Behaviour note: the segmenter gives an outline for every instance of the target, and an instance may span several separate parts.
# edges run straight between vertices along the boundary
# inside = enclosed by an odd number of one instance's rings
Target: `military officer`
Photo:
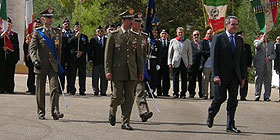
[[[106,44],[105,51],[105,71],[107,80],[112,80],[113,84],[113,92],[111,98],[109,117],[109,121],[112,126],[114,126],[116,122],[116,115],[117,107],[121,104],[122,116],[122,123],[121,128],[126,130],[130,130],[134,129],[130,125],[130,117],[134,100],[134,93],[137,77],[141,82],[144,78],[143,61],[142,49],[139,47],[140,43],[139,34],[135,32],[130,31],[132,23],[133,14],[133,10],[132,8],[120,14],[122,23],[121,28],[109,34]]]
[[[18,34],[12,31],[12,21],[9,17],[8,19],[8,27],[7,31],[0,31],[1,36],[0,39],[0,66],[1,64],[0,73],[0,93],[14,93],[14,88],[15,84],[14,81],[15,69],[16,65],[19,60],[19,47]],[[4,43],[5,38],[9,38],[11,46],[10,44],[9,46],[7,42]]]
[[[23,46],[24,54],[24,58],[25,64],[28,68],[28,73],[27,86],[28,90],[26,92],[31,94],[34,95],[35,93],[35,79],[34,66],[33,64],[28,50],[29,50],[30,41],[31,41],[32,34],[28,34],[26,37],[26,39]],[[35,19],[33,24],[33,28],[38,28],[42,25],[41,24],[40,18],[36,18],[38,19]]]
[[[147,120],[153,116],[153,113],[149,111],[149,109],[148,104],[146,100],[145,85],[145,81],[140,81],[138,78],[136,88],[136,103],[138,107],[139,111],[139,115],[142,121],[142,122],[146,122]],[[144,65],[148,64],[147,63],[147,45],[148,47],[147,42],[148,34],[141,31],[142,30],[141,27],[142,17],[141,19],[142,14],[141,13],[137,13],[136,15],[135,13],[134,19],[132,22],[132,27],[131,31],[134,32],[138,33],[141,41],[141,45],[139,47],[141,46],[143,53],[143,58],[145,62]],[[148,68],[145,66],[144,66],[144,67]]]
[[[157,36],[158,36],[158,32],[156,28],[154,28],[152,32],[154,36],[155,40],[156,40],[154,45],[153,46],[150,41],[150,48],[148,58],[149,58],[148,63],[148,72],[151,76],[150,86],[152,90],[152,93],[148,93],[153,95],[157,88],[157,74],[160,69],[161,60],[161,56],[160,52],[161,48],[160,43]],[[149,95],[150,97],[152,96],[150,95]],[[154,97],[156,97],[155,94]]]
[[[70,50],[69,49],[68,39],[72,36],[73,32],[73,31],[70,27],[70,22],[66,17],[64,21],[63,20],[62,33],[62,41],[61,58],[61,64],[64,69],[65,69],[66,73],[64,75],[60,75],[61,83],[64,90],[65,82],[65,77],[66,75],[67,84],[66,88],[68,94],[70,91],[70,76],[67,67],[68,67],[69,55]]]
[[[51,27],[52,21],[54,14],[54,9],[48,7],[48,9],[40,13],[42,17],[41,18],[44,24],[42,27],[35,29],[34,33],[32,37],[29,50],[30,56],[35,68],[34,71],[36,75],[36,90],[35,95],[36,93],[37,105],[38,117],[41,121],[45,119],[45,95],[46,77],[48,76],[50,88],[51,114],[54,120],[58,120],[59,118],[63,118],[64,115],[59,111],[59,94],[58,77],[58,73],[63,71],[60,68],[57,54],[59,54],[60,47],[61,41],[60,31],[56,30]]]
[[[74,28],[74,33],[68,40],[70,52],[68,60],[69,61],[68,68],[69,73],[70,77],[70,93],[71,95],[75,95],[76,91],[75,84],[77,71],[78,69],[79,83],[79,95],[87,95],[85,94],[86,86],[85,84],[86,80],[86,54],[88,47],[88,38],[86,34],[81,33],[81,26],[79,22],[76,22]]]

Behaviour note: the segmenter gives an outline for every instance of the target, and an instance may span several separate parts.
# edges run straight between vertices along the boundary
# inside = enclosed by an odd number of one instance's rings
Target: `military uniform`
[[[70,78],[70,94],[74,95],[76,92],[75,84],[77,72],[78,69],[79,83],[79,94],[81,95],[85,95],[86,87],[86,55],[88,47],[88,37],[84,34],[81,33],[80,36],[79,40],[80,40],[78,49],[78,37],[73,34],[72,35],[68,40],[69,46],[69,50],[70,50],[68,58],[68,70]],[[77,54],[78,51],[82,51],[83,53],[78,59]]]
[[[0,93],[14,93],[14,88],[15,84],[14,81],[15,69],[16,65],[19,60],[19,47],[18,34],[10,30],[8,32],[7,30],[7,35],[13,47],[13,49],[6,49],[8,50],[4,51],[5,44],[4,46],[4,37],[1,37],[0,40],[0,67],[1,65],[0,72]],[[8,22],[11,23],[11,19],[9,18],[8,17]],[[4,32],[1,28],[0,34],[2,34]]]
[[[70,91],[70,76],[68,71],[69,57],[69,51],[70,53],[69,47],[68,40],[72,35],[73,37],[73,31],[70,29],[62,29],[62,41],[61,58],[61,64],[64,69],[65,69],[66,73],[62,75],[60,75],[60,76],[62,87],[64,90],[65,82],[65,75],[66,77],[67,83],[66,90],[67,88],[67,93],[71,92]],[[66,18],[63,22],[63,24],[68,22],[70,25],[70,21]]]
[[[147,97],[145,90],[145,81],[141,81],[138,79],[136,87],[136,103],[138,107],[139,111],[139,115],[143,122],[147,121],[147,119],[151,117],[152,114],[153,113],[149,111],[148,102],[147,104],[146,95]],[[148,34],[141,32],[140,35],[141,43],[141,47],[143,50],[143,56],[145,63],[146,65],[147,63],[147,52],[148,50],[147,45],[148,47],[147,42]],[[146,117],[149,115],[150,117]],[[146,66],[147,68],[147,65]]]
[[[47,44],[45,39],[37,32],[40,31],[45,34],[45,36],[51,40],[51,43],[53,43],[55,48],[57,52],[57,54],[60,54],[60,50],[61,40],[60,31],[56,30],[52,27],[48,29],[44,26],[39,28],[35,30],[31,40],[29,51],[31,59],[35,67],[34,71],[36,75],[36,95],[38,111],[39,119],[45,119],[45,95],[46,77],[48,76],[49,81],[51,104],[51,112],[52,116],[55,120],[63,117],[63,114],[60,114],[59,109],[59,98],[58,73],[58,64],[54,56],[51,52]],[[53,14],[53,9],[48,9],[40,14],[44,17],[52,18]]]
[[[155,45],[151,45],[150,43],[150,48],[148,58],[149,56],[148,69],[148,73],[149,73],[151,77],[150,86],[153,91],[153,93],[154,93],[157,87],[157,79],[158,71],[157,67],[160,67],[161,61],[161,48],[159,40],[156,39],[156,43]]]
[[[112,32],[108,37],[105,49],[105,70],[106,76],[111,73],[112,77],[113,87],[113,92],[111,97],[109,121],[111,125],[115,125],[115,119],[117,108],[121,104],[122,116],[122,129],[133,130],[129,125],[130,121],[130,117],[134,101],[134,93],[137,79],[139,75],[143,75],[144,72],[143,67],[143,56],[141,47],[139,47],[140,41],[138,33],[132,31],[126,30],[122,27],[116,31]],[[131,14],[130,18],[134,17]]]
[[[24,44],[23,43],[24,57],[25,64],[28,68],[28,72],[27,85],[28,90],[25,92],[30,93],[33,95],[35,94],[35,79],[34,66],[31,59],[29,52],[29,47],[32,36],[32,33],[26,36]],[[34,20],[33,27],[39,26],[37,27],[41,26],[41,22],[39,18],[38,18]]]

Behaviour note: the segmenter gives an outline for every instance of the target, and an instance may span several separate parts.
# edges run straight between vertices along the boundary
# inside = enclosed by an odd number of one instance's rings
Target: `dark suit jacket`
[[[242,53],[243,41],[241,37],[235,36],[235,41],[236,47],[234,53],[232,52],[232,48],[230,44],[230,41],[225,31],[223,33],[216,35],[211,43],[212,47],[213,47],[212,54],[212,71],[213,77],[217,77],[218,76],[221,80],[222,84],[224,83],[222,82],[227,82],[235,75],[237,76],[240,83],[242,79],[245,79],[245,72],[243,57]]]
[[[276,44],[275,53],[276,51],[276,57],[274,61],[274,69],[275,69],[277,73],[279,73],[280,67],[280,47],[279,49],[280,45],[280,44]]]
[[[168,45],[164,47],[163,44],[163,40],[161,39],[159,39],[159,41],[158,45],[162,46],[159,48],[161,48],[160,55],[161,56],[159,56],[161,60],[160,59],[161,63],[161,67],[167,67],[168,68],[167,60],[168,56],[168,52],[170,41],[171,40],[167,39],[167,44],[165,45]]]
[[[69,54],[69,63],[75,63],[82,64],[86,64],[86,55],[88,48],[88,38],[85,34],[81,34],[80,37],[80,42],[79,51],[83,51],[83,53],[81,57],[79,58],[77,58],[77,54],[78,46],[78,38],[74,35],[76,34],[72,34],[71,38],[68,39],[70,53]]]
[[[190,72],[195,72],[199,70],[200,60],[201,62],[201,56],[200,49],[199,51],[195,44],[193,40],[191,43],[192,51],[192,66],[190,70]],[[200,46],[200,42],[201,42],[200,40],[199,44]]]
[[[199,70],[203,70],[204,66],[205,63],[210,56],[210,49],[209,40],[202,40],[200,43],[200,50],[201,58],[200,63]]]
[[[107,38],[104,35],[103,41],[102,39],[103,43],[103,47],[101,43],[102,42],[100,42],[98,37],[92,38],[91,38],[89,47],[88,56],[88,61],[90,61],[94,64],[92,65],[104,65],[104,59],[105,47]]]
[[[242,48],[243,52],[245,61],[245,65],[246,67],[245,68],[253,66],[252,65],[252,57],[251,48],[249,44],[245,43],[243,49]]]
[[[9,36],[9,38],[13,46],[14,50],[13,52],[9,50],[7,50],[7,52],[6,57],[10,59],[6,59],[10,61],[9,63],[11,63],[16,64],[19,60],[20,57],[19,54],[20,56],[19,51],[19,45],[18,34],[12,31],[11,32]],[[1,45],[0,49],[1,49],[0,53],[1,61],[5,59],[5,53],[3,49],[4,45],[4,38],[0,38],[0,47]]]

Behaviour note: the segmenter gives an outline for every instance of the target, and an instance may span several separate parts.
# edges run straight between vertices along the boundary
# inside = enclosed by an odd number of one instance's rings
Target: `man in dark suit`
[[[71,95],[75,95],[76,91],[75,84],[77,71],[78,71],[79,81],[79,94],[82,95],[86,95],[85,93],[86,87],[85,82],[86,84],[86,55],[88,44],[88,38],[86,34],[81,33],[81,27],[79,23],[80,22],[76,22],[74,28],[74,32],[75,32],[68,40],[70,53],[68,62],[69,62],[68,66],[68,70],[71,78],[70,83],[70,93]]]
[[[235,122],[234,118],[236,109],[238,103],[237,99],[238,91],[238,87],[240,83],[242,89],[244,85],[245,74],[242,56],[242,52],[243,42],[242,38],[235,35],[235,34],[238,29],[238,21],[237,17],[233,16],[228,16],[225,21],[226,31],[220,34],[215,36],[211,44],[213,48],[212,53],[212,74],[213,80],[215,84],[214,89],[214,98],[208,111],[207,125],[210,129],[213,125],[214,118],[218,112],[220,108],[222,103],[227,99],[227,91],[229,92],[229,96],[227,104],[227,120],[226,131],[230,133],[238,133],[242,132],[235,127]]]
[[[195,91],[196,87],[196,82],[198,79],[199,91],[199,97],[201,98],[203,97],[202,92],[202,72],[199,68],[200,63],[201,59],[201,55],[200,50],[201,46],[200,45],[200,32],[197,30],[196,29],[193,33],[193,41],[191,42],[192,50],[192,58],[193,56],[192,62],[193,60],[192,64],[193,64],[191,68],[189,73],[190,77],[189,86],[188,90],[190,95],[188,96],[193,99],[196,93]]]
[[[252,65],[252,59],[251,46],[249,44],[245,43],[245,32],[241,31],[236,34],[241,37],[243,39],[244,43],[243,42],[244,46],[242,47],[243,55],[244,60],[243,58],[243,60],[245,65],[246,77],[249,77],[248,76],[248,74]],[[240,99],[241,101],[245,101],[248,99],[246,99],[248,91],[248,78],[247,78],[245,79],[245,83],[244,88],[240,88]]]
[[[0,93],[14,93],[14,88],[15,84],[14,81],[15,69],[16,65],[19,60],[19,47],[18,34],[12,31],[12,21],[8,16],[8,27],[7,31],[0,31],[1,36],[0,41],[0,67],[1,65],[0,72]],[[11,45],[11,47],[7,47],[7,42],[4,42],[5,39],[3,38],[9,38]]]
[[[34,95],[35,93],[35,79],[34,66],[31,59],[29,52],[29,45],[31,40],[32,34],[28,34],[25,41],[23,45],[24,54],[24,58],[25,64],[28,68],[28,72],[27,85],[28,90],[26,92],[31,94]],[[41,22],[39,18],[38,18],[34,20],[33,27],[36,28],[40,27],[41,26]]]
[[[279,76],[279,80],[280,78],[280,73],[279,75],[280,67],[280,47],[279,49],[280,45],[280,42],[279,44],[280,40],[280,36],[277,36],[275,45],[275,49],[276,57],[274,61],[274,68],[276,72]],[[279,91],[279,102],[280,100],[280,89]],[[280,88],[280,83],[279,86]]]
[[[170,40],[168,38],[168,34],[166,30],[164,29],[163,29],[160,34],[159,44],[161,45],[161,55],[159,56],[161,60],[160,68],[158,72],[157,81],[157,96],[169,96],[170,83],[169,72],[169,68],[167,62],[168,54],[168,50],[170,42]]]
[[[91,38],[90,43],[88,55],[88,62],[89,60],[91,67],[92,65],[92,86],[94,93],[94,95],[98,95],[100,91],[100,95],[102,96],[106,96],[107,86],[108,86],[108,82],[105,76],[104,63],[104,56],[106,40],[107,39],[104,35],[104,31],[102,27],[100,25],[96,30],[96,35],[98,35],[94,38]],[[100,89],[99,86],[99,78],[100,80]]]

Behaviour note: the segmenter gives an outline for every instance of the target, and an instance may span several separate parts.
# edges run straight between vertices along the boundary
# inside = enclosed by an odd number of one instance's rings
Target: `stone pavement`
[[[16,94],[0,94],[0,140],[12,140],[16,139],[33,140],[45,139],[72,140],[85,140],[89,139],[93,140],[105,140],[110,139],[117,140],[126,139],[141,140],[145,139],[158,140],[179,140],[183,139],[194,140],[244,140],[280,140],[280,102],[278,102],[278,90],[272,89],[272,102],[254,102],[254,85],[249,85],[249,101],[240,101],[237,109],[236,118],[236,126],[244,132],[240,134],[228,134],[225,132],[226,114],[226,103],[223,104],[220,111],[215,119],[213,128],[209,129],[205,123],[207,115],[207,110],[211,102],[211,100],[190,99],[157,98],[156,100],[160,108],[160,112],[156,112],[155,107],[150,98],[148,99],[150,108],[155,114],[147,123],[142,123],[138,115],[138,111],[135,105],[134,106],[131,118],[131,126],[136,130],[132,131],[127,131],[120,129],[120,109],[118,110],[117,123],[114,127],[110,126],[108,122],[108,115],[110,96],[105,97],[93,96],[91,85],[91,78],[87,78],[87,96],[74,96],[66,95],[66,99],[69,106],[67,108],[63,106],[62,98],[60,98],[60,109],[65,114],[64,118],[57,121],[51,119],[49,102],[49,96],[46,97],[46,105],[47,111],[46,120],[38,120],[36,112],[36,101],[34,95],[25,95],[27,75],[16,75]],[[108,90],[107,94],[111,93]]]

